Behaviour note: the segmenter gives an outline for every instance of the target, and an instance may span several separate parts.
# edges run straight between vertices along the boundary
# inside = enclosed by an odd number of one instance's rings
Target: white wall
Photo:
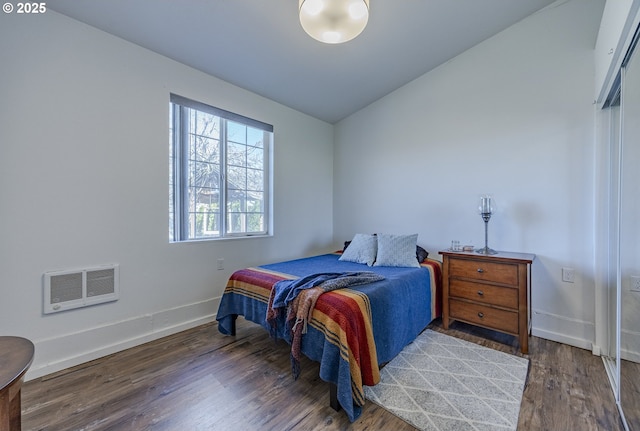
[[[212,319],[228,276],[235,269],[332,250],[333,126],[324,123],[48,10],[41,16],[0,15],[0,142],[3,150],[0,159],[0,334],[25,336],[36,343],[36,358],[27,378],[32,378]],[[171,92],[275,125],[275,233],[274,237],[177,244],[168,243],[168,101]],[[51,315],[42,314],[42,274],[47,271],[104,264],[120,263],[121,298],[117,302]],[[225,269],[216,271],[216,259],[225,258]]]
[[[493,193],[499,208],[489,224],[489,246],[501,250],[534,253],[532,301],[534,335],[590,349],[594,336],[594,110],[593,101],[594,71],[594,46],[604,4],[602,0],[558,1],[351,116],[336,125],[334,176],[334,236],[337,243],[359,232],[419,233],[419,243],[435,255],[454,239],[479,246],[484,244],[484,226],[476,210],[478,194]],[[561,281],[561,267],[575,268],[576,276],[574,284]]]

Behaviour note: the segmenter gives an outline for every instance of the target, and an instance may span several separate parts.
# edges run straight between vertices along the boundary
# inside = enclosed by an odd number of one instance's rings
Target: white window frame
[[[229,238],[261,236],[270,235],[271,194],[272,184],[270,176],[272,162],[271,151],[273,140],[273,126],[265,123],[173,94],[171,94],[169,107],[170,111],[170,220],[169,233],[171,242],[214,240]],[[190,138],[198,139],[195,131],[190,131],[189,110],[199,111],[219,118],[219,154],[216,159],[218,163],[207,163],[213,165],[219,165],[217,179],[218,188],[210,189],[217,191],[218,200],[217,211],[198,213],[197,203],[190,199],[194,186],[189,184],[189,170],[191,163],[189,151],[193,149]],[[242,143],[233,142],[226,131],[228,124],[258,133],[262,132],[262,190],[250,190],[248,179],[243,188],[233,185],[229,169],[235,168],[249,176],[250,172],[259,173],[260,169],[251,168],[248,162],[243,166],[232,165],[229,155],[229,147],[246,147],[247,157],[250,150],[260,150],[259,146],[252,145],[248,142]],[[261,211],[250,211],[247,206],[252,192],[254,196],[262,194]],[[250,216],[262,217],[261,230],[248,230]],[[240,211],[234,211],[230,208],[233,192],[246,198],[240,198]],[[209,217],[218,217],[218,230],[207,230]],[[202,234],[198,234],[198,216],[203,219]],[[234,224],[231,217],[240,224],[240,229],[233,229]]]

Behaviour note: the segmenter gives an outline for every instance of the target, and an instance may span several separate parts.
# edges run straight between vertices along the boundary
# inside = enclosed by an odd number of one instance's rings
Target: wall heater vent
[[[44,313],[48,314],[116,300],[119,298],[119,266],[114,264],[76,270],[53,271],[44,273]]]

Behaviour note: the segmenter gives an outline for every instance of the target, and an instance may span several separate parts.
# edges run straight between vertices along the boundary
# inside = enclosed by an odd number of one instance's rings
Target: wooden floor
[[[415,430],[411,426],[371,402],[366,403],[361,417],[354,423],[349,422],[344,412],[337,412],[328,407],[328,384],[318,378],[319,365],[308,360],[302,361],[302,373],[298,381],[293,381],[290,373],[289,346],[283,342],[274,342],[261,327],[239,319],[236,338],[220,335],[215,324],[209,324],[25,383],[23,387],[23,430],[71,431],[120,430],[166,430],[177,431],[218,430]],[[556,431],[623,430],[601,359],[586,351],[534,337],[530,341],[530,373],[523,397],[518,427],[519,431],[551,430]],[[446,332],[437,321],[430,325],[432,329],[517,355],[517,339],[455,323]]]
[[[640,364],[638,363],[626,360],[621,360],[621,374],[620,378],[621,398],[621,403],[623,407],[625,418],[630,430],[635,431],[640,431]]]

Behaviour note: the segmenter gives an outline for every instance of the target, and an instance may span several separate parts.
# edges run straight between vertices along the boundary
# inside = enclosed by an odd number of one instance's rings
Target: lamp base
[[[485,246],[484,248],[476,249],[475,251],[478,253],[485,254],[489,255],[498,254],[498,252],[490,248]]]

